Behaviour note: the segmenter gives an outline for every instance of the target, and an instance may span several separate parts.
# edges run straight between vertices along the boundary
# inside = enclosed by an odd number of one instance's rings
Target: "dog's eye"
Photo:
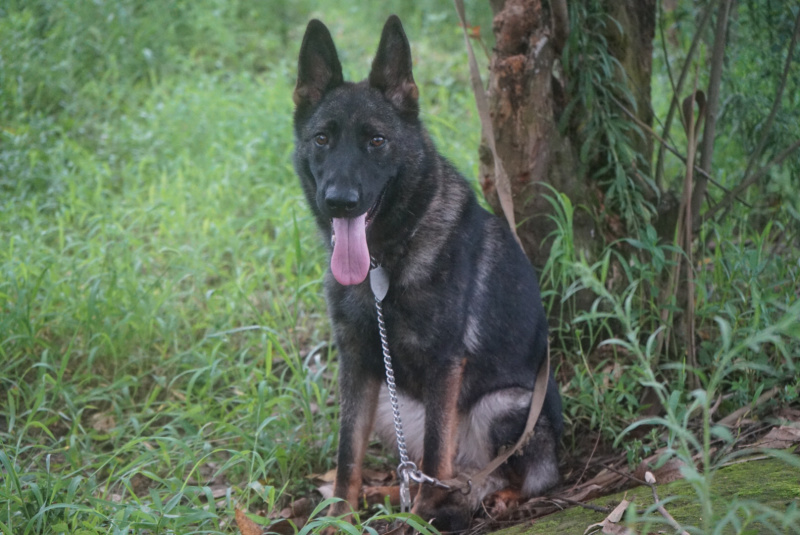
[[[321,133],[316,135],[315,134],[314,141],[318,146],[323,146],[327,145],[329,140],[327,135]]]
[[[370,145],[373,147],[380,147],[384,145],[385,145],[386,141],[385,137],[378,135],[373,137],[372,137],[370,141]]]

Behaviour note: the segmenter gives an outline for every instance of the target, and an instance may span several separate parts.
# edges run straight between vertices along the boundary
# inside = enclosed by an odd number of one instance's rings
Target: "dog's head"
[[[398,17],[392,15],[385,24],[368,79],[356,84],[344,81],[340,62],[330,33],[324,24],[317,20],[309,22],[302,44],[298,64],[298,78],[293,97],[295,104],[295,164],[306,195],[321,228],[331,230],[334,246],[331,262],[331,269],[337,281],[346,285],[362,283],[367,276],[370,263],[367,232],[371,224],[381,217],[381,210],[392,182],[420,152],[418,122],[418,91],[412,75],[412,61],[409,43]]]

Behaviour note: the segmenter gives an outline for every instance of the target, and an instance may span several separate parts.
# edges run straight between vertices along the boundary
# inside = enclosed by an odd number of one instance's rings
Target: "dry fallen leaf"
[[[308,516],[313,509],[314,504],[308,498],[304,497],[292,502],[289,506],[282,509],[279,515],[282,518],[289,519],[295,517],[301,517]]]
[[[378,485],[390,483],[394,478],[394,473],[389,470],[377,470],[366,468],[362,469],[362,479],[365,485]]]
[[[318,486],[316,490],[320,493],[323,499],[327,499],[333,497],[334,491],[333,487],[333,483],[328,483]]]
[[[90,418],[91,422],[91,427],[96,431],[100,433],[108,433],[112,429],[116,427],[115,419],[113,415],[109,413],[97,413]]]
[[[311,474],[305,477],[313,481],[318,481],[324,483],[331,483],[335,481],[336,469],[334,468],[322,474]]]
[[[362,490],[360,501],[364,502],[369,506],[384,504],[387,498],[388,498],[390,504],[396,507],[400,505],[400,497],[399,486],[365,486]],[[411,489],[412,495],[415,495],[416,486],[412,485]]]
[[[293,535],[298,531],[296,530],[302,528],[309,519],[306,517],[297,517],[299,518],[288,519],[284,519],[271,524],[268,529],[269,533],[280,535]]]
[[[623,499],[618,505],[602,522],[590,525],[585,531],[584,535],[597,532],[597,528],[602,530],[601,532],[608,535],[634,535],[633,532],[624,526],[618,524],[631,502],[625,499]]]
[[[780,419],[784,420],[788,422],[800,423],[800,410],[789,407],[783,407],[777,411],[775,416]]]
[[[235,521],[242,535],[262,535],[262,528],[252,520],[246,516],[245,512],[238,508],[235,508]]]
[[[213,485],[210,487],[213,499],[218,499],[226,496],[229,487],[224,485]]]
[[[585,501],[590,500],[600,495],[605,488],[595,484],[588,484],[573,494],[568,494],[564,496],[574,501],[582,502]]]
[[[800,428],[785,426],[780,426],[772,429],[762,438],[752,446],[773,449],[786,449],[795,444],[800,443]]]
[[[614,523],[618,523],[621,519],[625,511],[631,502],[625,499],[623,499],[618,505],[608,516],[606,520]]]
[[[608,535],[635,535],[635,533],[631,530],[622,525],[610,523],[606,523],[603,528],[602,533]]]

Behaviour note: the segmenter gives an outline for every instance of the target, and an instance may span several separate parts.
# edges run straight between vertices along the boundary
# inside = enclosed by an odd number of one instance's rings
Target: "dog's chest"
[[[420,297],[420,292],[404,293],[401,288],[396,292],[390,291],[381,305],[386,333],[386,338],[398,386],[413,397],[419,396],[421,384],[427,375],[449,359],[460,358],[458,349],[461,345],[461,331],[459,327],[458,312],[450,310],[441,299],[429,293],[428,298]],[[384,374],[383,353],[374,299],[369,302],[362,302],[364,306],[358,315],[361,320],[351,322],[345,329],[362,340],[370,342],[360,348],[365,351],[359,356],[363,366],[375,373]],[[370,315],[369,327],[363,319]]]

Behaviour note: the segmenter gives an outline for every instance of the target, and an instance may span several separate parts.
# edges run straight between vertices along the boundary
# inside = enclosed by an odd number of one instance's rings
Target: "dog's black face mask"
[[[408,121],[418,121],[418,92],[412,76],[410,48],[399,19],[393,16],[386,23],[368,80],[357,84],[344,82],[338,56],[329,32],[321,22],[314,20],[309,23],[300,52],[297,87],[294,91],[296,143],[295,159],[305,192],[320,225],[331,229],[334,245],[331,261],[333,276],[343,285],[359,284],[366,279],[371,264],[366,230],[380,215],[382,202],[393,180],[402,170],[402,162],[408,155],[408,143],[416,143],[406,135]]]

